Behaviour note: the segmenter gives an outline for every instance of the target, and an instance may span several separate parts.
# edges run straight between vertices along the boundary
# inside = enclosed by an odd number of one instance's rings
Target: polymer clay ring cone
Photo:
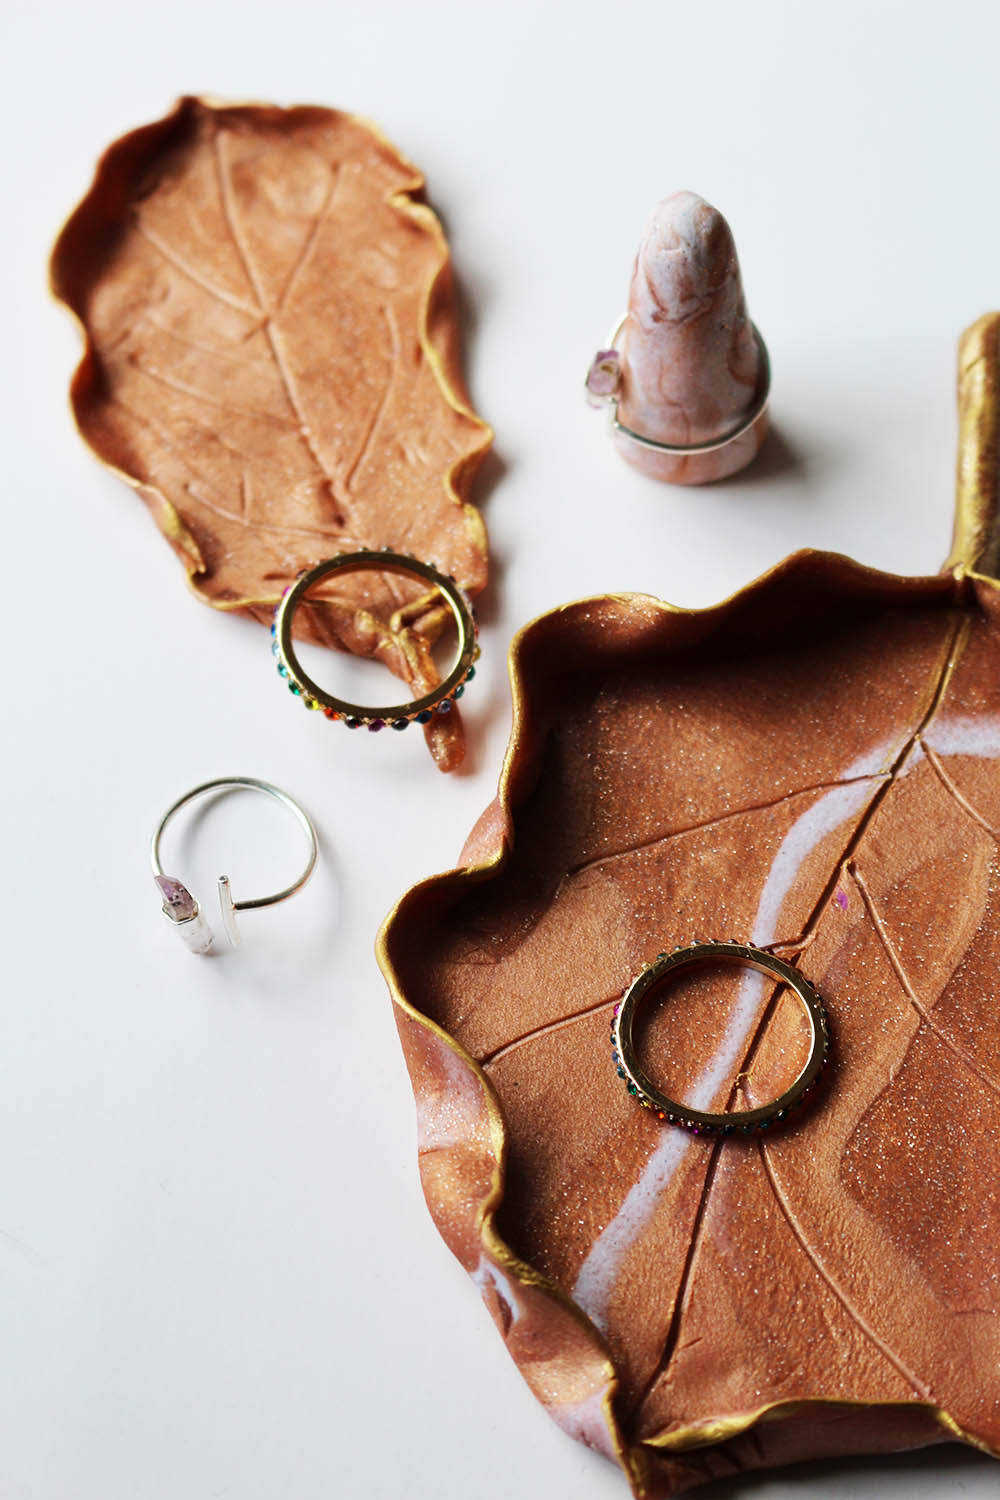
[[[648,219],[633,271],[626,316],[592,364],[587,379],[587,393],[594,403],[609,404],[615,444],[626,461],[651,476],[675,484],[699,484],[727,477],[747,465],[758,453],[768,428],[770,365],[764,340],[748,316],[734,240],[727,221],[718,210],[694,193],[679,191],[658,204]]]
[[[829,1057],[829,1029],[825,1006],[815,989],[794,967],[770,953],[747,944],[713,941],[691,944],[660,955],[642,969],[629,986],[614,1013],[611,1030],[613,1059],[617,1072],[638,1102],[668,1123],[681,1126],[697,1134],[719,1135],[750,1134],[784,1120],[815,1084]],[[669,1098],[649,1077],[639,1061],[634,1040],[634,1025],[641,1006],[669,975],[707,961],[749,966],[791,987],[804,1007],[811,1032],[809,1055],[795,1080],[774,1101],[750,1110],[717,1112],[705,1111]]]
[[[301,574],[280,600],[271,629],[272,647],[278,670],[292,694],[300,698],[308,709],[322,711],[328,719],[339,720],[352,729],[364,727],[373,732],[388,726],[401,731],[412,722],[427,724],[435,714],[447,714],[464,691],[466,683],[475,675],[475,662],[479,657],[478,632],[471,601],[455,580],[416,558],[386,549],[364,549],[328,558]],[[296,655],[292,632],[295,615],[316,583],[335,575],[366,570],[394,573],[423,580],[438,592],[453,616],[458,633],[458,653],[450,670],[432,691],[412,700],[380,706],[357,704],[327,692],[308,675]]]

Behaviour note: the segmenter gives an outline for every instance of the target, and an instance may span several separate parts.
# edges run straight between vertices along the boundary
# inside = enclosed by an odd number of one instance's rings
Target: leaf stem
[[[944,569],[959,577],[971,572],[1000,580],[1000,312],[984,314],[963,333],[959,341],[957,386],[959,429],[954,533],[952,550]]]

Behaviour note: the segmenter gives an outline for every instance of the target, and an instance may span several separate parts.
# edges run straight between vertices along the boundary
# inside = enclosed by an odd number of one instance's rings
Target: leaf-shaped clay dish
[[[718,608],[686,612],[644,596],[607,596],[567,606],[526,627],[512,649],[515,725],[498,797],[466,845],[466,867],[415,887],[387,921],[379,946],[417,1099],[420,1164],[427,1201],[444,1238],[477,1281],[526,1380],[564,1429],[620,1461],[637,1496],[664,1497],[733,1470],[834,1454],[892,1450],[956,1437],[995,1453],[1000,1449],[1000,979],[1000,590],[996,581],[998,315],[973,326],[961,345],[962,460],[955,555],[939,578],[897,578],[828,554],[800,553]],[[710,937],[754,942],[797,964],[827,1000],[833,1040],[832,1067],[792,1128],[754,1138],[696,1138],[637,1107],[612,1066],[608,1029],[614,1003],[639,967],[663,949]],[[756,971],[704,971],[670,993],[649,1026],[650,1068],[670,1095],[711,1110],[754,1107],[775,1097],[801,1057],[802,1012],[787,990],[776,1000]]]
[[[119,139],[106,151],[89,192],[66,225],[52,253],[52,288],[80,319],[87,348],[72,385],[73,413],[86,440],[145,500],[202,600],[264,621],[299,570],[338,552],[387,546],[430,562],[475,596],[486,582],[487,548],[482,520],[465,496],[492,434],[469,407],[460,370],[449,251],[439,222],[422,198],[423,178],[371,125],[324,108],[224,107],[186,97],[168,117]],[[438,682],[430,647],[447,616],[438,596],[395,576],[356,572],[295,621],[308,638],[382,659],[421,695]],[[427,726],[430,746],[443,770],[462,759],[462,725],[454,713]]]

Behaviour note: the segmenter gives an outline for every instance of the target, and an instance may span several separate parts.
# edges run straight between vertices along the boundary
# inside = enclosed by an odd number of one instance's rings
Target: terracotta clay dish
[[[667,1497],[718,1475],[806,1458],[896,1450],[951,1439],[1000,1452],[1000,1030],[997,1019],[1000,961],[1000,600],[997,527],[998,314],[970,328],[961,345],[961,459],[955,551],[940,577],[901,579],[828,554],[801,552],[719,607],[688,612],[644,596],[606,596],[567,606],[528,625],[511,651],[516,720],[497,798],[467,842],[463,868],[414,887],[385,924],[379,947],[417,1100],[420,1168],[427,1201],[444,1239],[475,1279],[523,1376],[562,1428],[621,1463],[636,1497]],[[663,949],[712,938],[752,942],[794,963],[825,997],[833,1058],[820,1087],[786,1125],[754,1137],[699,1137],[662,1122],[630,1096],[612,1063],[608,1022],[636,969]],[[753,969],[703,970],[669,991],[649,1016],[648,1069],[670,1095],[716,1110],[755,1108],[776,1096],[803,1059],[803,1010],[788,990],[774,992]]]
[[[471,480],[492,439],[489,428],[470,409],[460,369],[450,256],[440,223],[423,199],[424,178],[370,124],[324,108],[226,107],[186,97],[168,117],[117,140],[100,161],[93,185],[59,237],[52,256],[52,288],[80,319],[87,347],[72,384],[72,404],[80,430],[97,455],[138,491],[181,560],[195,594],[214,606],[267,622],[283,589],[303,569],[338,552],[384,547],[414,555],[477,594],[487,582],[487,543],[480,514],[466,501]],[[382,660],[420,696],[438,683],[431,647],[450,614],[426,587],[389,574],[355,573],[295,618],[305,638]],[[464,753],[461,719],[454,712],[427,725],[428,742],[441,769],[452,770]]]

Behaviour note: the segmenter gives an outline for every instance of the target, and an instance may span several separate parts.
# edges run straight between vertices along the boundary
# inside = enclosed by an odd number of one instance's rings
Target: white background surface
[[[954,351],[960,329],[1000,300],[1000,196],[997,192],[999,12],[995,4],[556,4],[118,3],[20,4],[5,11],[3,336],[5,676],[3,902],[5,924],[0,1107],[0,1489],[3,1500],[396,1500],[625,1497],[623,1477],[558,1431],[529,1396],[472,1288],[435,1234],[418,1190],[412,1100],[372,942],[381,919],[412,881],[449,866],[494,789],[509,726],[505,647],[528,617],[585,593],[636,588],[690,605],[716,601],[800,545],[830,548],[900,572],[936,570],[948,550],[952,501]],[[67,416],[66,385],[79,353],[76,330],[43,290],[47,249],[110,139],[193,93],[330,104],[368,114],[427,174],[431,200],[447,223],[467,304],[467,368],[475,403],[496,430],[496,454],[478,490],[494,548],[481,671],[466,698],[471,763],[451,779],[435,771],[418,735],[352,736],[298,709],[277,687],[263,630],[198,606],[141,503],[86,452]],[[667,490],[623,467],[579,393],[586,362],[620,312],[642,223],[655,200],[690,186],[724,209],[737,235],[751,311],[772,349],[776,442],[744,479],[707,491]],[[322,870],[294,903],[245,918],[242,952],[213,962],[192,959],[164,928],[146,868],[146,841],[162,808],[194,782],[234,772],[271,778],[301,797],[323,832]],[[983,1456],[944,1450],[823,1467],[718,1486],[705,1497],[992,1496],[1000,1470]],[[208,891],[221,863],[244,889],[295,866],[294,831],[250,802],[201,821],[179,858]]]

